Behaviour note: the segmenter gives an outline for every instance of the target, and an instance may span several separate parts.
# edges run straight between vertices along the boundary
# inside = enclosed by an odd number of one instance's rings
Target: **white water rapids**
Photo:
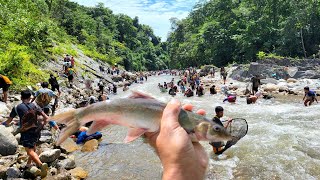
[[[210,95],[208,90],[203,97],[196,97],[187,98],[179,94],[175,97],[183,103],[191,103],[195,106],[195,110],[201,108],[206,110],[208,117],[214,117],[214,108],[219,105],[224,107],[226,117],[241,118],[245,118],[249,125],[249,129],[248,134],[235,145],[229,149],[224,154],[228,156],[224,158],[218,158],[211,153],[211,146],[206,142],[202,143],[205,147],[210,157],[207,179],[301,179],[320,179],[320,133],[319,129],[320,121],[320,105],[316,104],[310,107],[304,107],[302,102],[296,102],[286,103],[275,100],[265,100],[259,99],[256,105],[247,105],[244,98],[238,98],[236,104],[222,103],[224,95]],[[96,152],[88,153],[75,152],[77,165],[86,169],[89,173],[89,179],[161,179],[162,170],[160,161],[149,145],[144,143],[141,138],[136,141],[129,144],[123,144],[122,141],[126,134],[126,128],[117,126],[113,126],[103,131],[103,140]],[[168,102],[172,97],[165,93],[161,93],[157,86],[158,83],[171,82],[172,76],[157,76],[148,78],[147,82],[141,85],[132,85],[130,89],[147,93],[164,102]],[[125,97],[129,95],[130,91],[123,93],[119,88],[120,94],[109,98]]]

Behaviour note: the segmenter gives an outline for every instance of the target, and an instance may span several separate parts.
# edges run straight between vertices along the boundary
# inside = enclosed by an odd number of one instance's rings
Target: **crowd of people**
[[[27,90],[21,91],[21,103],[11,109],[9,118],[1,124],[9,127],[15,117],[19,117],[17,124],[19,128],[15,133],[21,133],[21,143],[24,147],[29,157],[27,164],[28,167],[32,165],[32,160],[41,170],[41,176],[45,177],[48,169],[48,165],[41,162],[36,151],[36,146],[39,139],[41,129],[48,123],[51,128],[58,132],[64,127],[59,125],[49,118],[55,114],[58,107],[59,101],[63,93],[63,91],[59,84],[56,76],[51,73],[48,81],[41,83],[41,88],[34,92]],[[189,68],[180,73],[176,71],[170,71],[170,74],[175,75],[180,74],[181,78],[177,81],[173,78],[168,82],[159,83],[158,86],[161,92],[168,92],[169,95],[174,96],[180,93],[187,97],[191,97],[195,95],[200,97],[205,95],[205,89],[198,73],[195,68]],[[109,99],[108,94],[117,94],[117,85],[113,83],[107,84],[102,78],[97,85],[98,89],[93,89],[91,79],[84,82],[87,89],[92,91],[88,94],[88,98],[79,103],[78,108],[85,107],[91,104]],[[169,103],[165,109],[164,114],[168,113],[169,115],[162,118],[161,129],[158,133],[159,137],[159,141],[168,141],[168,139],[181,138],[175,136],[176,132],[171,126],[164,126],[165,123],[177,123],[178,116],[175,110],[180,106],[179,102],[175,101]],[[69,83],[67,88],[73,88],[74,77],[78,75],[75,70],[75,59],[71,56],[67,55],[64,59],[63,66],[63,75],[67,78]],[[90,135],[86,134],[87,130],[91,124],[90,122],[80,128],[75,134],[71,136],[76,142],[80,144],[92,139],[98,139],[102,137],[101,131]],[[223,102],[235,103],[237,99],[236,94],[229,93],[229,86],[226,85],[227,75],[225,68],[221,68],[220,73],[223,84],[221,87],[221,93],[225,95]],[[252,87],[252,91],[246,98],[247,104],[255,103],[261,95],[259,88],[261,84],[258,75],[251,78]],[[0,74],[0,88],[2,88],[2,96],[1,100],[6,103],[8,100],[8,91],[13,82],[6,76]],[[166,170],[166,167],[172,167],[170,163],[174,157],[166,157],[167,148],[152,143],[152,137],[150,142],[157,150],[159,156]],[[232,121],[232,118],[223,124],[221,120],[224,109],[220,106],[215,107],[216,116],[211,120],[227,128]],[[316,93],[305,86],[304,106],[310,106],[315,100],[317,103]],[[214,153],[220,154],[226,150],[226,145],[222,142],[210,142]],[[191,151],[185,154],[191,161],[199,161],[195,158],[199,156],[205,156],[203,150]],[[135,80],[136,83],[147,81],[149,75],[154,74],[161,74],[161,72],[156,73],[154,72],[150,74],[145,73],[140,73]],[[125,80],[125,75],[120,72],[118,65],[111,69],[109,67],[106,73],[122,75]],[[196,149],[200,146],[187,140],[181,147],[175,146],[178,152],[182,152],[177,149],[187,146]],[[199,170],[199,167],[203,167],[207,164],[199,162],[197,167],[199,171],[192,176],[203,177],[205,171]],[[209,92],[212,96],[218,93],[216,84],[211,84]],[[165,135],[159,136],[166,131],[172,131],[174,136],[163,139]],[[186,170],[190,167],[185,166],[183,159],[178,159],[175,165],[182,163],[182,169]],[[165,172],[163,177],[177,177],[177,174],[172,174]],[[131,83],[125,83],[122,91],[127,91]],[[214,78],[215,72],[214,68],[208,73]],[[99,67],[100,71],[104,71],[103,67]],[[188,173],[182,174],[179,176],[183,177]],[[200,113],[205,116],[205,111]],[[168,122],[166,118],[172,119]]]

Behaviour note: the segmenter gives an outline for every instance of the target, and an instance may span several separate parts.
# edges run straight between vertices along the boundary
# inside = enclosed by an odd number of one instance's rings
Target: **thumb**
[[[178,100],[174,99],[172,99],[167,105],[163,112],[163,115],[161,121],[161,125],[160,129],[165,131],[169,129],[174,129],[180,126],[179,121],[178,123],[178,118],[180,111],[180,103]]]

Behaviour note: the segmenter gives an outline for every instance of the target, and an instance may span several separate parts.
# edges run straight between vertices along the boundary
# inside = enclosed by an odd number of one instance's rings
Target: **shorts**
[[[257,92],[258,91],[258,87],[252,87],[252,90]]]
[[[27,148],[34,148],[36,145],[40,137],[40,133],[36,132],[35,133],[35,128],[34,128],[32,129],[31,129],[25,132],[21,132],[21,136],[20,141],[23,146]]]
[[[308,96],[307,95],[306,100],[310,101],[314,101],[315,100],[315,96]]]
[[[68,78],[69,81],[72,81],[74,77],[73,75],[69,75]]]
[[[1,88],[3,89],[3,92],[7,92],[9,90],[10,84],[1,84],[0,87]]]
[[[57,126],[57,125],[55,121],[49,121],[49,123],[50,127],[54,127]]]
[[[52,91],[55,91],[57,89],[59,91],[60,91],[59,86],[60,85],[52,85],[51,88]]]
[[[47,115],[49,115],[51,110],[49,109],[51,108],[46,108],[48,107],[44,108],[43,107],[43,112]]]

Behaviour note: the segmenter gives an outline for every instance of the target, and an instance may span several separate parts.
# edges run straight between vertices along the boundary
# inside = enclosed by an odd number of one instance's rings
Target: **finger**
[[[186,104],[182,106],[183,109],[187,111],[192,111],[193,109],[193,105],[190,104]]]
[[[206,169],[208,166],[208,156],[205,150],[202,145],[198,142],[193,142],[194,149],[196,154],[198,155],[198,159],[202,168]]]
[[[160,128],[162,132],[162,130],[166,131],[169,129],[174,129],[180,126],[179,122],[178,121],[178,116],[180,112],[180,103],[178,100],[174,99],[169,102],[164,110],[162,118]]]
[[[199,109],[196,113],[200,115],[205,116],[206,115],[206,111],[202,109]]]

